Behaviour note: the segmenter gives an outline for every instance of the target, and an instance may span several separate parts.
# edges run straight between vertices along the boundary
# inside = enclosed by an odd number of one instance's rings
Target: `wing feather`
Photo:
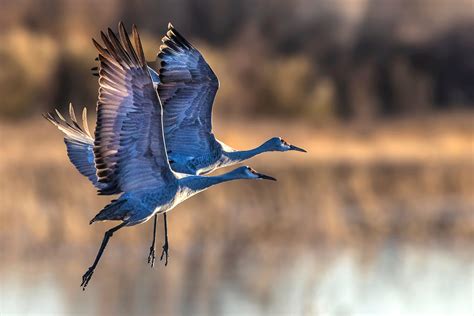
[[[159,73],[158,93],[163,104],[164,116],[163,120],[167,149],[174,154],[192,157],[197,157],[209,154],[216,147],[216,142],[212,132],[212,107],[219,84],[216,76],[197,49],[193,46],[169,23],[167,34],[163,38],[158,56],[161,60],[161,66]]]
[[[122,23],[119,23],[119,39],[110,28],[106,34],[101,31],[101,36],[104,47],[94,40],[94,44],[99,52],[99,95],[97,109],[97,125],[95,133],[94,150],[98,181],[107,185],[99,191],[104,195],[111,192],[130,191],[165,186],[176,179],[169,166],[163,136],[161,105],[149,74],[138,32],[134,25],[132,32],[134,47]]]
[[[94,155],[93,151],[94,141],[89,131],[87,121],[87,111],[85,107],[82,113],[82,128],[77,120],[72,104],[69,104],[69,114],[72,124],[62,116],[60,112],[56,109],[56,116],[49,113],[43,116],[61,131],[64,133],[64,141],[66,145],[68,157],[72,163],[81,174],[88,178],[97,189],[102,189],[105,185],[99,182],[96,173],[96,168],[94,162]]]

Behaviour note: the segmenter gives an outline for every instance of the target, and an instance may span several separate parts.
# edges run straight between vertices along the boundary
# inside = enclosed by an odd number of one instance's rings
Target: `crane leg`
[[[162,253],[160,259],[161,262],[165,257],[165,266],[167,266],[168,262],[169,253],[168,252],[169,247],[168,242],[168,237],[167,224],[167,220],[166,213],[164,213],[164,223],[165,237],[165,241],[162,247]]]
[[[126,225],[126,221],[122,223],[108,230],[105,234],[101,245],[93,264],[92,265],[86,272],[83,276],[82,279],[81,288],[82,286],[84,291],[86,287],[91,279],[95,269],[105,249],[110,238],[111,236],[112,238],[113,233],[121,228]]]
[[[148,263],[152,266],[150,267],[154,267],[155,257],[155,249],[156,233],[157,219],[158,215],[156,214],[154,217],[154,222],[153,235],[152,244],[150,247],[148,259]]]

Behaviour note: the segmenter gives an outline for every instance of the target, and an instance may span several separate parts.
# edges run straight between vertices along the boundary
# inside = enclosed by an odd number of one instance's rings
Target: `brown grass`
[[[241,122],[219,122],[217,129],[223,140],[240,148],[256,145],[271,135],[286,134],[288,140],[308,149],[309,153],[265,154],[247,163],[278,178],[278,183],[260,183],[238,182],[217,187],[188,201],[170,214],[170,229],[174,247],[178,249],[198,237],[221,240],[225,243],[238,240],[241,245],[251,243],[259,245],[276,244],[285,241],[296,245],[316,242],[320,245],[337,243],[350,244],[380,240],[390,237],[412,240],[441,240],[473,239],[474,225],[472,214],[473,197],[472,128],[460,117],[453,119],[434,119],[415,124],[399,122],[361,132],[356,128],[319,130],[308,126],[267,123],[244,129]],[[0,157],[1,187],[0,237],[3,249],[13,250],[10,255],[39,250],[51,251],[66,244],[91,247],[103,232],[103,228],[87,226],[87,222],[108,201],[109,197],[98,197],[89,183],[77,173],[67,159],[60,133],[45,121],[37,119],[20,123],[1,123],[3,153]],[[132,230],[123,237],[131,243],[150,239],[149,224]]]

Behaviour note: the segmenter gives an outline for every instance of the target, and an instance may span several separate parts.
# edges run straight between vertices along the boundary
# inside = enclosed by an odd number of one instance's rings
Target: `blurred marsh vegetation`
[[[470,0],[336,0],[263,1],[175,0],[154,1],[0,0],[0,242],[0,314],[63,314],[266,315],[441,314],[473,315],[474,181],[473,140],[474,68],[474,11]],[[247,182],[228,183],[193,198],[169,213],[170,263],[166,268],[159,264],[152,270],[145,264],[153,227],[148,223],[118,232],[113,238],[85,294],[79,290],[80,278],[95,255],[104,231],[113,224],[86,224],[111,198],[98,196],[85,178],[81,177],[67,159],[61,134],[40,117],[40,113],[56,108],[64,110],[70,101],[78,108],[88,106],[92,128],[98,81],[90,72],[96,54],[90,40],[109,26],[114,27],[119,20],[138,25],[151,67],[169,21],[202,52],[222,82],[214,106],[214,124],[218,137],[237,148],[249,148],[276,134],[308,150],[309,154],[266,154],[247,162],[258,170],[279,178],[277,183]],[[160,220],[157,239],[162,239],[162,224]]]

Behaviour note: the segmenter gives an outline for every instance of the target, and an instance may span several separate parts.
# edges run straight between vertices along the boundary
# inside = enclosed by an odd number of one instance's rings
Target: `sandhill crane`
[[[239,151],[216,139],[212,131],[212,107],[219,84],[218,79],[199,51],[191,44],[169,23],[167,33],[162,39],[163,44],[157,57],[161,67],[158,74],[151,67],[147,67],[154,85],[160,97],[164,109],[163,118],[165,138],[172,169],[178,172],[189,174],[206,174],[218,168],[234,165],[261,153],[272,151],[294,151],[307,152],[303,149],[290,144],[280,137],[273,137],[254,149]],[[149,263],[154,264],[157,214],[154,219],[153,238],[148,259]],[[165,212],[164,217],[165,241],[161,258],[166,255],[165,266],[168,261],[168,248],[167,219]],[[92,146],[82,146],[90,152],[82,156],[92,157]],[[97,67],[93,67],[93,73],[98,76]],[[95,170],[94,165],[87,168]],[[91,176],[85,175],[92,181]]]
[[[166,145],[172,169],[179,172],[189,174],[206,174],[218,168],[234,165],[261,153],[272,151],[294,151],[307,152],[303,149],[290,144],[280,137],[273,137],[257,147],[249,150],[237,150],[216,139],[212,131],[212,108],[219,85],[218,79],[199,51],[190,43],[169,22],[167,33],[162,39],[162,44],[157,59],[160,63],[159,74],[149,67],[148,68],[158,92],[163,105],[163,121]],[[165,243],[163,247],[167,254],[168,247],[166,215],[164,213],[165,237]],[[157,221],[155,217],[155,227]]]
[[[233,165],[241,162],[261,153],[272,151],[287,151],[292,150],[305,152],[305,150],[288,143],[280,137],[274,137],[253,149],[241,151],[233,148],[216,139],[212,131],[212,107],[219,85],[218,79],[199,51],[190,44],[170,23],[166,34],[163,38],[158,57],[161,61],[157,90],[163,105],[163,121],[166,143],[172,169],[178,172],[189,174],[205,174],[218,168]]]
[[[91,221],[118,220],[122,222],[106,232],[94,262],[82,277],[81,287],[85,289],[89,282],[110,238],[118,230],[126,226],[132,226],[145,222],[155,214],[167,212],[191,196],[219,183],[239,179],[262,179],[275,180],[274,178],[258,173],[249,167],[245,166],[219,176],[184,175],[174,172],[169,165],[163,133],[162,112],[161,104],[148,71],[139,35],[135,25],[132,30],[133,46],[123,24],[119,22],[119,38],[110,28],[107,35],[101,31],[101,37],[105,47],[92,40],[99,53],[100,66],[99,93],[97,108],[97,120],[93,150],[96,172],[91,181],[101,184],[97,186],[101,194],[122,193],[119,198],[115,199],[97,214]],[[90,144],[89,140],[85,141],[87,132],[78,125],[74,115],[71,115],[74,120],[67,131],[65,139],[72,162],[85,152],[75,153],[75,146],[83,147],[82,143]],[[77,167],[85,176],[89,174],[90,163],[85,168]]]

